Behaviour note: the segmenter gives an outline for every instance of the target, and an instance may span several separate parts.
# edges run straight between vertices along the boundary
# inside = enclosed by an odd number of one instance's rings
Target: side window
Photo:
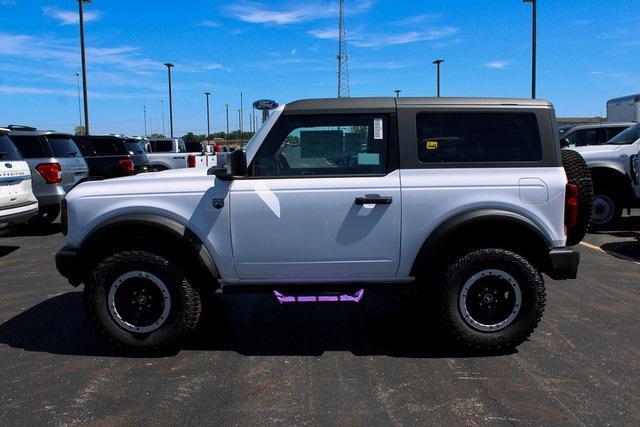
[[[458,112],[444,113],[437,112],[431,113],[417,113],[417,140],[419,160],[424,163],[463,163],[540,161],[542,157],[541,140],[535,113],[503,113],[499,112],[475,113]]]
[[[607,127],[606,129],[605,127],[606,135],[606,140],[605,142],[610,140],[619,134],[627,128],[623,127]]]
[[[583,129],[577,130],[567,137],[570,147],[576,147],[594,145],[599,145],[598,128],[593,128],[591,129]]]
[[[34,135],[20,135],[22,136],[14,135],[10,135],[10,137],[20,152],[22,156],[26,159],[31,158],[41,158],[50,157],[51,153],[47,152],[44,147],[39,137]]]
[[[184,140],[180,139],[178,141],[178,152],[181,153],[185,153],[187,152],[186,147]]]
[[[306,176],[386,174],[387,161],[388,119],[383,115],[341,115],[339,116],[294,117],[284,118],[271,134],[252,162],[251,169],[252,176]]]

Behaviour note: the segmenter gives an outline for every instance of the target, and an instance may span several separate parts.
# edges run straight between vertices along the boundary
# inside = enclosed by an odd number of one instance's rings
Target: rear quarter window
[[[46,149],[40,136],[34,135],[10,135],[10,138],[20,152],[23,157],[27,159],[32,158],[42,158],[51,157],[51,153]]]
[[[80,157],[81,153],[78,147],[70,137],[58,136],[48,136],[47,140],[55,157],[63,158],[76,157]]]
[[[416,115],[418,156],[421,163],[483,163],[516,162],[533,162],[542,160],[542,149],[540,133],[536,116],[534,113],[468,112],[423,112]]]
[[[5,135],[0,135],[0,161],[18,161],[22,160],[22,156],[9,137]]]

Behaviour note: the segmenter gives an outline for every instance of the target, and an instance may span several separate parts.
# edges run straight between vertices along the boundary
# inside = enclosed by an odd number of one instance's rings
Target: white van
[[[31,172],[28,165],[23,159],[20,153],[7,135],[8,129],[0,128],[0,231],[12,225],[27,221],[38,213],[38,203],[32,190]]]

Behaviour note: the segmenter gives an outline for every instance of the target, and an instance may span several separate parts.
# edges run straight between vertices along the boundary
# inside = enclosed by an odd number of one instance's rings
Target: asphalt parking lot
[[[640,231],[640,211],[632,218],[626,217],[619,229],[589,236],[577,249],[583,254],[579,280],[557,283],[547,278],[548,302],[544,320],[532,338],[512,354],[489,357],[474,357],[456,350],[444,341],[427,314],[408,311],[368,294],[360,305],[328,305],[278,306],[271,297],[227,296],[217,306],[216,313],[207,319],[206,327],[176,355],[154,358],[138,358],[118,353],[96,340],[84,315],[80,290],[70,287],[55,270],[53,255],[63,242],[58,226],[18,230],[14,236],[0,238],[0,425],[79,424],[135,425],[146,424],[202,424],[235,425],[259,424],[370,425],[462,424],[585,425],[640,425]]]

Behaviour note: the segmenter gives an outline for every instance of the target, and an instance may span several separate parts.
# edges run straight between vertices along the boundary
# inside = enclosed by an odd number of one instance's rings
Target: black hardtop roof
[[[425,97],[370,97],[366,98],[327,98],[298,100],[286,104],[285,111],[292,113],[305,111],[322,110],[375,110],[394,109],[398,106],[457,106],[464,107],[487,106],[511,106],[534,107],[550,107],[553,105],[547,101],[534,99],[488,98]]]

